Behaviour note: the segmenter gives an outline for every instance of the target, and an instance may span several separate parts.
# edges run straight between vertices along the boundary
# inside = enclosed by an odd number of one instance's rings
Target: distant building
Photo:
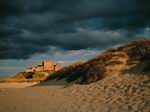
[[[48,60],[44,60],[42,63],[43,69],[46,70],[52,71],[53,70],[53,66],[52,62]]]
[[[30,67],[25,69],[24,72],[27,72],[25,73],[30,72],[36,72],[49,71],[57,71],[61,69],[61,64],[59,63],[57,63],[53,65],[53,63],[52,62],[48,60],[44,60],[44,62],[43,60],[41,64],[34,67]]]
[[[54,71],[59,71],[61,68],[61,64],[60,63],[56,63],[54,66]]]

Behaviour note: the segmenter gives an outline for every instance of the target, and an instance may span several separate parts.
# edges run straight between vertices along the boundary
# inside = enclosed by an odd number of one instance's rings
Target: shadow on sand
[[[48,77],[48,78],[36,85],[33,86],[59,86],[66,87],[70,86],[74,84],[77,84],[78,79],[74,80],[70,82],[67,81],[65,77],[61,78],[58,76],[61,74],[57,74],[57,76],[56,73],[52,74]]]

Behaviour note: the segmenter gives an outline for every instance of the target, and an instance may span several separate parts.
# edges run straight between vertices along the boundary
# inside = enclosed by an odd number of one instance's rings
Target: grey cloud
[[[37,53],[42,53],[47,52],[50,46],[54,46],[58,47],[63,50],[76,50],[90,48],[104,48],[127,41],[135,39],[139,39],[144,37],[144,33],[139,31],[143,29],[150,26],[150,6],[149,8],[150,2],[149,0],[123,0],[125,1],[117,0],[97,0],[93,1],[89,0],[30,0],[12,0],[14,1],[6,0],[1,0],[0,3],[0,59],[7,59],[11,58],[14,59],[28,58]]]
[[[132,32],[124,30],[114,30],[116,31],[110,30],[91,30],[79,29],[79,31],[77,32],[72,33],[56,34],[48,34],[48,33],[44,35],[42,34],[36,34],[32,32],[24,31],[22,33],[19,37],[13,37],[8,41],[3,41],[3,44],[1,44],[1,49],[0,58],[6,59],[9,58],[19,59],[24,58],[28,58],[34,54],[37,53],[44,53],[48,50],[50,46],[55,46],[61,48],[65,50],[76,50],[90,48],[97,48],[102,49],[127,41],[140,38],[142,34],[134,32]],[[133,36],[134,34],[134,38],[130,38]]]

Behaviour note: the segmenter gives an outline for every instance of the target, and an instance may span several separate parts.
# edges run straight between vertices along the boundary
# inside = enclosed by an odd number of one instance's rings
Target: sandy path
[[[63,83],[61,83],[54,85],[48,85],[44,84],[33,87],[20,89],[1,89],[0,92],[0,112],[150,112],[150,82],[149,78],[145,77],[123,76],[125,77],[119,76],[121,77],[118,76],[116,80],[116,77],[109,77],[101,81],[87,85],[74,85],[64,88],[64,85],[60,85]],[[50,84],[52,83],[47,83]]]

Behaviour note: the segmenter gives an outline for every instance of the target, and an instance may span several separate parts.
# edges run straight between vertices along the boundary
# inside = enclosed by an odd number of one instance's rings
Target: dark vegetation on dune
[[[39,79],[46,78],[45,73],[46,72],[34,72],[36,73],[31,72],[25,73],[26,72],[21,72],[17,74],[13,77],[10,78],[15,79]],[[50,72],[49,71],[49,73],[50,73]]]
[[[150,40],[140,40],[136,41],[133,41],[126,44],[120,47],[115,49],[113,48],[109,49],[105,52],[104,52],[92,59],[88,61],[83,63],[79,63],[73,64],[60,70],[49,76],[46,80],[50,80],[55,78],[58,80],[64,79],[68,82],[76,81],[78,83],[82,84],[86,84],[94,82],[102,79],[109,75],[113,74],[113,72],[118,70],[119,72],[119,67],[116,67],[115,69],[111,69],[116,66],[121,66],[137,64],[137,66],[142,66],[141,62],[142,63],[146,62],[147,63],[144,67],[142,71],[143,72],[149,72],[150,70]],[[137,63],[138,61],[138,65]],[[136,67],[135,69],[137,69]],[[112,70],[112,72],[110,71]],[[111,72],[108,72],[109,71]]]
[[[150,58],[150,40],[143,40],[139,41],[134,41],[129,43],[124,46],[120,47],[116,50],[121,51],[122,51],[128,54],[130,60],[131,59],[136,59],[145,60],[149,60]]]

